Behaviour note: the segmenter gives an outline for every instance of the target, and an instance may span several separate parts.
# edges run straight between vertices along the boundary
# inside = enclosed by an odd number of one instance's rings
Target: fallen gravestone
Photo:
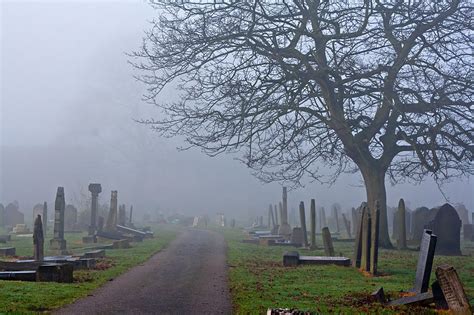
[[[462,284],[456,271],[452,266],[442,265],[437,268],[435,273],[440,287],[443,293],[445,299],[450,310],[455,314],[473,314],[470,306],[469,301],[463,288]]]
[[[300,256],[298,252],[286,252],[283,256],[283,265],[286,266],[310,265],[331,265],[346,266],[350,266],[351,262],[349,258],[343,257],[337,257],[315,256]]]

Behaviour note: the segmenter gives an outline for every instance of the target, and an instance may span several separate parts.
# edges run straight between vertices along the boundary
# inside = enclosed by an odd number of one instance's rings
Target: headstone
[[[124,204],[119,207],[118,220],[118,224],[124,226],[126,225],[126,211],[125,207],[126,207]]]
[[[88,189],[91,193],[91,221],[89,229],[89,235],[94,235],[96,230],[96,226],[98,210],[98,196],[101,191],[102,191],[101,184],[96,183],[93,183],[89,184]]]
[[[465,241],[469,241],[473,240],[474,234],[474,225],[472,224],[464,224],[463,229],[463,238]]]
[[[356,235],[358,227],[358,222],[360,222],[357,211],[353,206],[351,210],[352,224],[352,230]]]
[[[66,241],[64,238],[64,218],[65,204],[64,187],[58,187],[56,196],[55,205],[55,210],[54,233],[54,237],[50,241],[50,249],[55,250],[60,254],[65,253],[66,249]]]
[[[18,202],[12,202],[14,203],[9,203],[6,207],[4,213],[4,225],[7,226],[15,226],[18,224],[24,224],[24,215],[23,213],[19,211],[19,207]]]
[[[278,214],[277,207],[278,206],[274,205],[274,214],[276,225],[277,226],[279,226],[279,218]]]
[[[310,208],[310,229],[311,227],[310,236],[311,243],[310,245],[311,249],[316,249],[316,212],[315,199],[311,199]]]
[[[363,223],[362,218],[367,210],[366,204],[362,203],[358,210],[360,214],[356,216],[357,224],[356,222],[355,237],[355,244],[353,262],[353,267],[358,268],[362,267],[361,266],[362,248],[362,239]]]
[[[270,204],[269,206],[268,213],[270,226],[269,227],[271,226],[272,228],[275,227],[276,223],[275,224],[275,219],[273,214],[272,205]]]
[[[43,217],[42,215],[43,231],[44,235],[46,235],[48,230],[48,209],[46,200],[43,204]]]
[[[77,216],[78,212],[77,208],[72,205],[68,204],[65,209],[65,230],[68,231],[73,231],[77,230]]]
[[[397,242],[397,246],[399,250],[406,249],[407,245],[406,240],[406,213],[405,204],[403,199],[400,199],[399,202],[398,206],[398,210],[396,213],[398,220],[398,231],[397,235],[398,237]]]
[[[363,213],[362,220],[362,232],[361,236],[362,238],[361,261],[361,270],[366,271],[370,271],[370,258],[371,236],[371,223],[370,208],[366,207],[366,211]]]
[[[436,254],[439,255],[460,256],[461,254],[460,243],[461,221],[455,209],[449,204],[447,203],[439,208],[432,209],[432,215],[434,215],[434,219],[427,225],[427,228],[431,229],[438,238],[436,249]]]
[[[465,206],[464,204],[460,203],[458,204],[456,204],[455,209],[458,214],[458,215],[462,222],[462,224],[469,224],[469,212]]]
[[[16,248],[14,247],[2,247],[4,248],[0,248],[0,257],[3,256],[15,256],[16,254]]]
[[[283,258],[283,265],[286,266],[293,266],[291,267],[298,266],[299,264],[299,253],[294,251],[292,252],[288,252],[284,253]]]
[[[112,191],[111,193],[111,197],[110,208],[107,220],[105,227],[105,231],[115,231],[117,223],[117,205],[118,207],[117,200],[117,191]]]
[[[73,283],[73,265],[69,263],[65,263],[63,264],[46,264],[38,266],[36,277],[36,281],[41,282],[50,282],[69,283]]]
[[[375,203],[374,210],[371,217],[371,235],[370,242],[371,240],[370,255],[370,273],[374,275],[377,275],[378,260],[379,234],[380,216],[380,202],[377,200]]]
[[[449,308],[454,314],[472,314],[471,308],[467,297],[462,284],[456,271],[453,266],[443,265],[436,268],[436,276]]]
[[[129,223],[130,226],[133,227],[132,217],[133,213],[133,205],[131,205],[130,208]]]
[[[287,187],[283,187],[282,198],[282,206],[281,223],[278,232],[279,234],[284,236],[287,239],[289,239],[291,235],[292,231],[291,227],[288,222],[288,215],[287,194]]]
[[[33,240],[34,248],[34,260],[37,261],[42,261],[44,257],[44,242],[43,225],[41,217],[42,216],[38,214],[34,222]]]
[[[437,240],[437,236],[433,234],[431,230],[426,229],[423,234],[420,247],[420,251],[417,265],[414,288],[411,291],[417,293],[423,293],[428,291],[429,285],[430,274],[431,274],[433,262]]]
[[[412,237],[411,241],[416,244],[419,244],[423,235],[423,232],[425,227],[429,222],[428,223],[429,212],[430,212],[428,208],[425,207],[421,207],[416,209],[415,210],[412,214],[412,226],[411,233]]]
[[[302,228],[298,227],[296,227],[292,229],[291,243],[296,245],[297,246],[303,246],[304,240]]]
[[[306,247],[308,246],[307,235],[306,223],[305,214],[304,202],[302,200],[299,205],[300,217],[300,222],[303,234],[303,246]]]
[[[335,254],[331,236],[330,232],[328,227],[324,227],[322,230],[322,236],[325,254],[327,256],[333,257]]]
[[[339,233],[340,232],[339,221],[339,210],[340,206],[338,204],[334,204],[332,208],[334,223],[336,231],[337,232]]]
[[[352,237],[351,229],[351,225],[349,221],[344,213],[342,213],[342,216],[346,232],[349,239],[353,238]]]

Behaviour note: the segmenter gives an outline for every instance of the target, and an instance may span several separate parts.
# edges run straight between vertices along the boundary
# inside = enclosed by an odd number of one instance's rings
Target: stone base
[[[278,230],[278,234],[284,236],[286,240],[287,239],[290,239],[292,233],[292,229],[290,225],[288,224],[284,224],[280,225]]]

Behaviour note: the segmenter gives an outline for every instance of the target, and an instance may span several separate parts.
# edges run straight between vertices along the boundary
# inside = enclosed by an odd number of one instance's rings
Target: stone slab
[[[33,270],[28,270],[30,271],[6,271],[0,272],[0,280],[5,280],[24,281],[36,281],[36,274],[37,272]]]
[[[402,298],[389,302],[388,305],[393,306],[405,305],[420,304],[429,304],[433,302],[434,301],[434,297],[432,292],[425,292],[423,293],[417,294],[413,296],[402,297]]]
[[[37,270],[36,277],[37,282],[50,282],[69,283],[73,283],[73,269],[74,271],[73,265],[69,263],[63,264],[48,264],[40,265]]]
[[[317,256],[300,256],[299,259],[299,264],[306,265],[332,265],[345,266],[349,266],[351,265],[351,261],[349,258],[345,257],[337,257]]]
[[[106,256],[105,251],[106,250],[101,249],[100,250],[96,250],[87,252],[83,254],[82,258],[104,258]]]
[[[14,247],[3,247],[5,248],[0,248],[0,256],[15,256],[16,254],[16,248]]]

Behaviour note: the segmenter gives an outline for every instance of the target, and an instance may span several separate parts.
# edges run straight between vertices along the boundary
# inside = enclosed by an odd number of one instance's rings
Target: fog
[[[77,204],[88,194],[87,185],[91,182],[102,183],[101,202],[109,202],[111,190],[118,190],[119,203],[133,204],[139,214],[157,211],[197,214],[223,212],[231,217],[244,218],[253,213],[264,214],[269,204],[281,199],[281,183],[264,184],[254,177],[248,169],[231,155],[210,158],[197,150],[179,151],[175,149],[183,144],[181,139],[164,139],[134,120],[156,116],[159,112],[141,100],[145,87],[133,78],[134,70],[127,62],[127,53],[139,48],[148,21],[158,14],[144,2],[139,0],[122,2],[104,1],[25,2],[4,0],[1,4],[1,55],[0,200],[4,205],[17,199],[27,219],[34,204],[44,201],[53,202],[57,186],[65,186],[66,202]],[[351,207],[366,199],[360,175],[342,175],[333,187],[307,182],[305,187],[289,192],[289,208],[296,208],[299,201],[316,198],[318,205],[328,206],[337,201],[344,207]],[[445,200],[434,181],[428,180],[420,186],[407,183],[387,187],[388,205],[395,205],[400,197],[404,197],[409,207],[440,205]],[[446,197],[453,202],[463,202],[471,212],[474,208],[474,185],[469,179],[454,179],[443,187]],[[173,97],[173,91],[169,89],[163,97]]]

